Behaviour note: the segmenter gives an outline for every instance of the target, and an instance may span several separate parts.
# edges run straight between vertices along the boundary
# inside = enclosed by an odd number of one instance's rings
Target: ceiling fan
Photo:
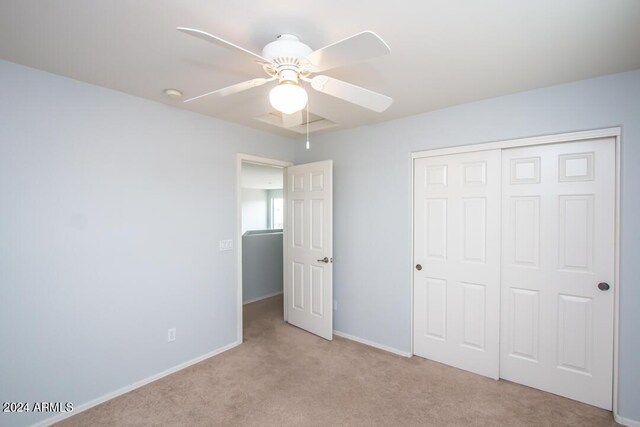
[[[316,74],[324,71],[390,53],[389,46],[377,35],[370,31],[364,31],[315,51],[299,40],[296,36],[288,34],[279,35],[276,40],[266,45],[260,55],[203,31],[184,27],[177,27],[179,31],[217,45],[228,48],[252,57],[263,69],[267,76],[250,80],[187,99],[183,102],[190,102],[207,97],[224,97],[275,81],[279,82],[270,91],[269,98],[272,106],[282,113],[283,127],[293,127],[303,123],[302,111],[307,104],[308,96],[301,82],[307,83],[315,90],[376,112],[383,112],[393,103],[392,98],[346,82],[324,75]]]

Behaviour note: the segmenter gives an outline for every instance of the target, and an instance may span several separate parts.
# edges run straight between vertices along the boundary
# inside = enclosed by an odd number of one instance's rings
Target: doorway
[[[282,292],[283,315],[284,321],[328,340],[333,336],[333,162],[329,160],[293,166],[290,162],[237,154],[237,275],[238,279],[237,294],[237,342],[243,342],[243,302],[259,302],[262,298],[277,297],[278,293]],[[270,241],[273,249],[279,244],[272,241],[280,239],[280,249],[263,250],[261,255],[246,254],[248,262],[256,264],[267,262],[272,270],[279,261],[275,258],[281,255],[281,268],[274,273],[273,288],[244,292],[243,269],[246,277],[254,277],[244,266],[243,238],[247,241],[246,246],[259,241]],[[245,191],[244,206],[243,210],[243,171],[263,170],[265,167],[272,172],[275,167],[282,175],[282,192],[277,188],[268,188],[266,196],[254,191]],[[259,267],[254,274],[264,281],[264,270]],[[260,230],[248,230],[255,227]]]
[[[237,268],[238,282],[238,340],[242,343],[245,305],[256,304],[263,300],[282,298],[283,288],[283,243],[285,220],[284,189],[285,177],[285,168],[291,164],[290,162],[239,154],[237,160],[237,198],[238,220],[237,229],[238,264]]]
[[[282,294],[283,290],[283,231],[284,219],[283,168],[274,166],[247,162],[242,163],[242,198],[241,209],[242,251],[243,305]]]

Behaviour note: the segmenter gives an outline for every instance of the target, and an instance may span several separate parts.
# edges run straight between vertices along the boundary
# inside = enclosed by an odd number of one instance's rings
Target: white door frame
[[[236,160],[236,249],[237,279],[236,285],[237,289],[237,344],[243,344],[243,298],[242,265],[242,230],[241,226],[242,220],[242,163],[244,162],[285,168],[293,165],[292,162],[262,157],[246,154],[238,153]],[[283,169],[283,190],[286,190],[287,180],[287,175]],[[283,229],[283,242],[286,242],[286,226]],[[286,191],[283,191],[284,202],[284,206],[287,206]],[[284,305],[284,319],[287,320],[286,303]],[[286,225],[287,221],[286,208],[284,214],[284,224]],[[284,263],[285,256],[283,257],[283,267]],[[284,282],[283,284],[283,294],[284,292]]]
[[[548,144],[613,137],[615,141],[615,231],[615,237],[614,298],[614,337],[613,360],[613,414],[616,421],[620,420],[618,413],[618,395],[619,323],[620,284],[619,277],[620,241],[620,168],[621,160],[620,141],[621,127],[608,128],[524,138],[443,148],[415,152],[411,153],[411,273],[410,277],[411,283],[411,354],[413,354],[414,344],[413,340],[414,302],[414,204],[413,198],[414,192],[415,159],[437,156],[471,152]]]

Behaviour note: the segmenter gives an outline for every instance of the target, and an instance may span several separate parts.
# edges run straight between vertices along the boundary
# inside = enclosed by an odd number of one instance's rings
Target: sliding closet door
[[[500,150],[415,159],[414,193],[414,354],[493,378],[498,378],[499,370],[500,228],[500,174],[501,160]]]
[[[614,286],[615,145],[613,139],[587,141],[509,149],[503,151],[503,178],[502,283],[501,355],[500,374],[502,378],[544,390],[610,410],[612,406],[612,374]]]

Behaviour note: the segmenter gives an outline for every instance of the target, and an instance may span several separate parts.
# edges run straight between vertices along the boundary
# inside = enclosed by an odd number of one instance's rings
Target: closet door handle
[[[415,268],[419,271],[422,270],[422,266],[419,264],[417,264]]]
[[[319,262],[328,263],[329,263],[329,258],[327,257],[325,257],[321,259],[316,260]]]
[[[602,282],[598,284],[598,286],[599,290],[604,291],[606,291],[610,289],[610,285],[608,283]]]

